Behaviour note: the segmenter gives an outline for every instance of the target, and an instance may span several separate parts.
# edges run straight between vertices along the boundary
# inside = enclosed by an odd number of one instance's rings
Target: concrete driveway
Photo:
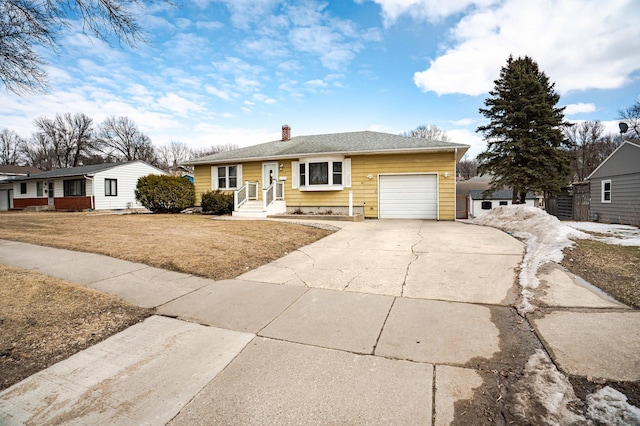
[[[380,220],[378,221],[349,223],[340,231],[273,262],[238,277],[243,280],[338,290],[362,293],[414,298],[503,305],[512,304],[517,292],[514,288],[515,270],[522,259],[525,247],[522,243],[499,230],[456,222],[442,222],[411,220]]]

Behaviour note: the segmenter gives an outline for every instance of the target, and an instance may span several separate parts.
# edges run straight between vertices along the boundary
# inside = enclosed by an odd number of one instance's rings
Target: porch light
[[[449,172],[445,172],[441,175],[443,175],[443,177],[447,178],[451,175],[450,174]]]
[[[284,166],[283,163],[280,163],[279,166],[279,170],[282,171]]]

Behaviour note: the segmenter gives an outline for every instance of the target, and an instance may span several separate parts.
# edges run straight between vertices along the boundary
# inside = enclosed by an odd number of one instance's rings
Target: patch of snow
[[[628,403],[625,395],[611,387],[607,386],[594,393],[591,394],[586,397],[587,409],[587,415],[592,419],[608,425],[626,426],[627,425],[640,425],[640,409]]]
[[[640,425],[640,409],[628,403],[626,395],[608,386],[586,396],[586,415],[579,413],[579,407],[584,407],[576,396],[572,386],[564,374],[559,371],[543,349],[538,349],[528,360],[521,378],[515,386],[513,413],[527,420],[531,424],[562,425],[587,425],[602,424],[620,426]]]
[[[592,239],[606,243],[627,246],[635,246],[640,247],[640,228],[626,225],[610,224],[591,222],[578,222],[568,221],[562,223],[579,230],[589,232],[593,232],[599,234],[604,234],[605,236],[595,235],[597,236],[591,236]]]
[[[475,219],[470,223],[494,227],[511,234],[525,243],[526,247],[526,253],[520,267],[519,281],[521,288],[521,299],[517,307],[519,313],[523,315],[534,311],[536,307],[532,304],[533,294],[530,290],[539,287],[539,281],[536,275],[541,267],[548,263],[562,261],[564,249],[573,245],[572,239],[590,238],[590,235],[567,225],[540,209],[535,207],[524,205],[511,205],[496,207],[486,214]]]
[[[585,417],[571,410],[572,406],[579,406],[580,402],[575,395],[573,388],[568,380],[556,367],[544,351],[539,348],[529,359],[525,367],[523,376],[515,386],[516,390],[513,407],[514,413],[533,424],[561,425],[583,424],[587,423]]]

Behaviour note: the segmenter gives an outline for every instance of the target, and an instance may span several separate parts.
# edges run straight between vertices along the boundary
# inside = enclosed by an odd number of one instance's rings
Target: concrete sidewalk
[[[158,308],[156,315],[0,393],[0,424],[84,423],[207,424],[449,424],[455,417],[454,405],[484,394],[485,385],[495,388],[494,372],[508,369],[522,342],[539,342],[510,306],[516,298],[515,271],[525,250],[521,243],[496,229],[453,223],[417,221],[376,221],[346,224],[339,232],[233,280],[213,281],[92,254],[66,251],[0,240],[0,262],[78,282],[142,306]],[[629,310],[568,279],[565,272],[548,271],[545,303],[551,308],[534,319],[535,328],[560,365],[572,374],[632,380],[640,371],[633,349],[640,341],[638,312]],[[612,324],[604,330],[610,340],[622,333],[614,327],[627,323],[623,328],[630,343],[609,350],[614,355],[596,363],[585,362],[572,355],[583,353],[582,343],[564,334],[579,333],[596,317]]]

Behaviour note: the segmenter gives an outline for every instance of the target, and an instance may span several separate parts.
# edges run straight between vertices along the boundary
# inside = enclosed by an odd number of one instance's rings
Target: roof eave
[[[342,155],[346,156],[351,155],[374,155],[397,154],[411,154],[427,152],[454,152],[458,153],[456,160],[458,161],[470,147],[469,145],[460,145],[456,146],[431,147],[395,149],[357,151],[346,151],[314,152],[269,156],[253,157],[247,157],[228,159],[195,161],[180,163],[183,165],[193,165],[191,166],[202,165],[227,164],[232,162],[241,163],[255,161],[284,160],[318,156],[331,156]]]

